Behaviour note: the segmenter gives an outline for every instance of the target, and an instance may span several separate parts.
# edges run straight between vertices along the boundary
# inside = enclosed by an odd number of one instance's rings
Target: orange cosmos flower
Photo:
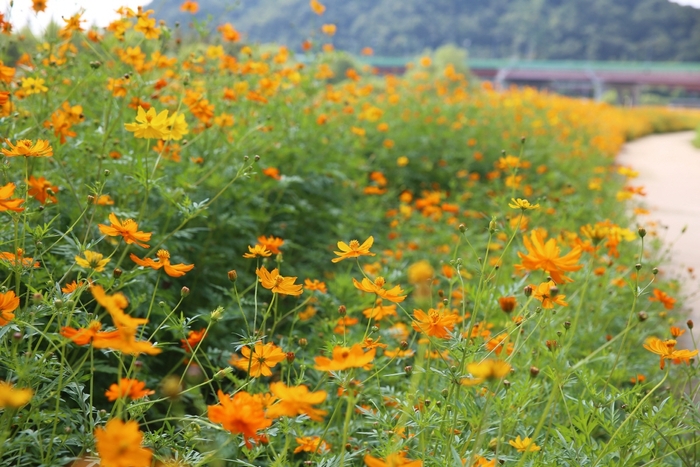
[[[336,25],[334,24],[326,24],[322,25],[321,29],[323,33],[329,36],[331,36],[335,35],[336,31]]]
[[[278,249],[284,244],[284,240],[280,238],[272,236],[268,237],[264,236],[260,236],[257,240],[259,244],[274,254],[279,254],[282,252]]]
[[[30,268],[32,267],[37,268],[41,266],[37,260],[35,263],[32,257],[24,257],[24,249],[18,248],[15,254],[7,252],[0,252],[0,260],[8,262],[12,266],[16,266],[20,265],[23,267]]]
[[[397,316],[397,308],[396,304],[384,306],[382,299],[377,299],[374,306],[366,309],[362,312],[366,318],[375,320],[379,321],[386,317]]]
[[[478,363],[474,362],[467,365],[467,369],[473,378],[461,380],[461,384],[466,385],[475,385],[487,380],[494,380],[503,378],[509,374],[511,370],[510,364],[502,360],[487,359]]]
[[[441,338],[449,338],[449,333],[453,330],[455,325],[460,320],[458,316],[446,310],[439,311],[431,308],[427,313],[419,309],[414,309],[414,315],[415,319],[412,324],[413,329],[417,331],[422,332],[430,336]]]
[[[327,412],[313,407],[324,402],[327,397],[326,391],[322,391],[310,392],[306,386],[302,385],[294,387],[288,387],[282,382],[270,383],[270,391],[279,401],[268,408],[266,416],[273,419],[285,416],[290,417],[295,417],[302,414],[307,415],[314,421],[322,421]]]
[[[424,463],[420,460],[412,460],[405,458],[406,455],[403,451],[395,454],[391,454],[383,460],[374,457],[370,455],[365,455],[364,460],[366,466],[371,467],[422,467]]]
[[[671,360],[675,363],[678,364],[682,362],[689,363],[689,359],[698,354],[697,350],[692,351],[683,349],[675,350],[676,340],[672,339],[664,341],[654,337],[650,337],[643,346],[645,349],[660,356],[660,369],[664,370],[665,364],[665,360]]]
[[[363,278],[361,283],[353,278],[353,283],[356,288],[367,293],[373,293],[382,298],[395,303],[399,303],[405,300],[406,295],[399,295],[405,292],[398,285],[388,290],[384,289],[385,281],[382,276],[376,278],[373,282],[366,278]]]
[[[136,335],[138,326],[147,324],[149,320],[142,318],[133,318],[125,313],[124,310],[128,305],[128,300],[123,294],[119,293],[108,295],[101,286],[92,286],[90,290],[96,301],[108,311],[118,331],[104,332],[104,333],[93,330],[93,334],[91,342],[93,347],[101,349],[109,349],[118,350],[130,355],[137,355],[143,353],[150,355],[155,355],[160,353],[161,349],[155,348],[149,341],[136,341]]]
[[[32,4],[32,8],[36,13],[43,12],[46,8],[46,6],[47,0],[32,0],[33,6]]]
[[[7,157],[21,156],[30,157],[48,157],[53,156],[53,151],[48,141],[44,140],[37,140],[35,144],[30,140],[18,140],[15,146],[9,139],[5,139],[6,144],[11,148],[9,149],[1,149],[2,153]]]
[[[20,301],[19,297],[15,295],[14,291],[9,291],[5,293],[0,293],[0,326],[4,326],[8,324],[15,316],[13,311],[18,308]]]
[[[325,11],[326,7],[322,4],[316,0],[310,0],[310,6],[313,12],[318,15],[322,15]]]
[[[336,244],[340,251],[333,252],[340,258],[334,258],[331,260],[334,264],[348,258],[356,258],[362,256],[375,256],[375,254],[370,252],[369,250],[373,244],[374,240],[373,236],[369,236],[367,240],[362,245],[356,240],[351,240],[349,245],[344,242],[340,241]]]
[[[261,398],[253,396],[243,390],[230,397],[219,390],[217,394],[221,404],[209,406],[207,414],[211,422],[223,424],[223,428],[234,434],[242,433],[246,445],[251,448],[250,440],[257,441],[262,437],[256,431],[269,427],[273,422],[265,417],[264,406]]]
[[[27,194],[33,197],[42,204],[46,204],[47,200],[53,203],[57,203],[57,198],[53,195],[59,191],[59,187],[53,185],[43,177],[37,178],[30,176],[28,183],[30,188]]]
[[[96,450],[100,457],[100,466],[107,467],[151,467],[152,451],[141,446],[143,439],[143,434],[139,429],[138,423],[133,420],[127,422],[123,422],[118,419],[110,419],[104,428],[97,428],[94,433],[95,438]]]
[[[269,167],[264,169],[263,169],[262,173],[267,176],[275,180],[281,180],[281,177],[279,169],[273,167]]]
[[[254,245],[256,247],[248,246],[249,253],[242,254],[244,258],[268,257],[273,254],[268,249],[261,245]]]
[[[679,327],[673,326],[670,329],[670,331],[671,335],[675,338],[679,337],[686,332],[685,331],[685,330],[680,329]]]
[[[523,439],[518,435],[515,440],[510,440],[509,443],[512,446],[519,452],[523,453],[524,452],[536,452],[542,450],[539,446],[535,444],[531,438],[527,437]]]
[[[191,330],[189,331],[186,339],[181,339],[181,347],[187,352],[192,352],[197,345],[206,337],[206,330],[207,329],[203,328],[198,331]]]
[[[669,310],[673,309],[675,304],[676,300],[664,292],[658,289],[653,289],[653,296],[649,297],[649,301],[657,301],[663,304],[665,309]]]
[[[518,256],[522,259],[522,265],[515,265],[519,269],[534,270],[541,269],[549,274],[555,283],[572,282],[574,281],[563,274],[565,272],[576,271],[582,268],[582,265],[576,264],[581,256],[581,248],[577,246],[564,256],[560,256],[560,250],[555,239],[550,239],[545,242],[546,236],[533,229],[529,238],[523,237],[524,245],[528,251],[528,255],[518,252]]]
[[[317,279],[312,280],[307,278],[304,282],[304,289],[311,291],[318,291],[322,293],[327,293],[327,288],[325,283],[321,281],[315,280]]]
[[[0,381],[0,408],[12,407],[13,408],[18,408],[24,405],[30,401],[34,391],[30,389],[15,389],[11,383]]]
[[[118,330],[103,333],[99,331],[103,327],[99,321],[93,321],[85,328],[62,327],[60,333],[64,337],[68,338],[76,344],[81,346],[90,344],[97,337],[103,340],[115,339],[119,337],[119,332]]]
[[[272,343],[263,344],[259,342],[254,345],[252,356],[250,347],[246,347],[240,348],[244,358],[237,358],[237,356],[231,356],[230,364],[242,370],[249,372],[251,377],[270,376],[272,375],[271,369],[286,358],[286,355],[281,348]]]
[[[367,369],[371,368],[371,363],[374,358],[376,353],[376,349],[371,349],[365,353],[362,348],[362,344],[354,344],[351,348],[338,346],[333,349],[332,359],[323,356],[315,357],[316,369],[322,371],[335,371],[344,370],[350,368],[362,368]]]
[[[184,12],[187,12],[192,14],[196,14],[199,10],[199,6],[197,2],[193,1],[187,0],[180,6],[180,10]]]
[[[6,211],[8,210],[16,212],[21,212],[25,209],[19,206],[26,200],[22,199],[13,199],[11,198],[13,194],[16,187],[14,183],[11,182],[0,188],[0,211]]]
[[[549,281],[548,282],[544,282],[537,286],[531,284],[530,286],[533,290],[532,297],[542,302],[542,308],[549,309],[553,308],[555,304],[562,306],[568,306],[568,303],[564,301],[565,295],[559,295],[555,282]]]
[[[295,455],[301,452],[319,453],[322,454],[330,451],[330,446],[318,436],[311,437],[300,437],[295,438],[298,445],[294,450]]]
[[[256,273],[262,286],[270,290],[274,293],[278,293],[284,295],[288,295],[297,296],[303,294],[302,285],[298,284],[295,284],[297,277],[285,277],[281,276],[276,268],[269,272],[263,265],[261,268],[256,269]]]
[[[513,311],[515,307],[517,302],[515,297],[511,296],[506,297],[504,296],[505,297],[500,297],[498,300],[500,308],[501,308],[503,312],[509,313]]]
[[[139,399],[156,393],[155,391],[147,389],[145,386],[145,382],[139,381],[135,379],[121,378],[119,384],[112,384],[105,394],[109,401],[114,401],[118,399],[127,397],[133,400]]]
[[[108,216],[112,226],[108,226],[103,224],[98,224],[99,229],[104,235],[111,236],[122,236],[126,244],[135,244],[143,248],[149,248],[148,244],[142,243],[145,241],[149,241],[153,233],[147,233],[138,231],[138,224],[131,219],[126,219],[125,221],[121,222],[113,212]]]
[[[157,253],[158,260],[156,261],[149,258],[143,259],[138,258],[134,253],[130,254],[130,258],[137,264],[144,267],[149,267],[155,270],[163,268],[166,274],[171,277],[180,277],[194,268],[194,264],[187,265],[182,263],[178,264],[170,264],[170,253],[166,250],[160,249]]]
[[[365,349],[369,349],[380,348],[384,349],[388,347],[388,345],[383,343],[378,342],[382,338],[378,336],[376,340],[370,337],[366,337],[363,341],[361,346]]]

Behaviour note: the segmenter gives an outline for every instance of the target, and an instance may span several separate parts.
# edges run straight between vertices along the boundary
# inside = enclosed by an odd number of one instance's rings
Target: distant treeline
[[[364,47],[372,47],[377,55],[394,56],[410,56],[450,43],[469,49],[469,56],[483,58],[564,59],[654,61],[700,61],[700,10],[662,0],[359,0],[324,0],[327,10],[320,18],[309,8],[309,0],[200,0],[200,10],[194,17],[201,22],[211,15],[213,24],[229,21],[252,41],[282,43],[298,50],[305,39],[321,40],[319,29],[324,22],[337,24],[337,33],[332,39],[336,48],[357,53]],[[179,11],[182,0],[156,0],[149,6],[156,9],[156,17],[165,19],[171,24],[178,20],[186,26],[194,16]]]

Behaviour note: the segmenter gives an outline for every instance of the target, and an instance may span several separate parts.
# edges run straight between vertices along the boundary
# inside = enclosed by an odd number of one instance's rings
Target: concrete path
[[[683,284],[682,294],[685,298],[683,307],[695,323],[694,334],[700,337],[700,150],[692,145],[695,132],[682,132],[648,136],[627,144],[618,156],[617,163],[628,166],[639,172],[639,177],[631,181],[634,186],[643,185],[647,194],[643,202],[650,211],[649,216],[640,216],[640,222],[648,219],[659,223],[655,230],[668,247],[671,260],[666,267],[660,269],[666,276],[679,278]]]

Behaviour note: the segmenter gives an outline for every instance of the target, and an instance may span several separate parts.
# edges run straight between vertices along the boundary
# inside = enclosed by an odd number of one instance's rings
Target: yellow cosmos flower
[[[538,445],[535,444],[531,438],[527,437],[523,439],[518,435],[515,440],[510,440],[509,443],[512,446],[519,452],[534,452],[542,450]]]
[[[21,86],[26,95],[37,94],[47,92],[48,88],[44,84],[45,80],[41,78],[35,78],[29,77],[27,78],[22,78]]]
[[[15,389],[11,383],[0,381],[0,408],[10,407],[14,408],[18,408],[24,405],[30,401],[34,391],[30,389]]]
[[[189,131],[188,125],[186,121],[183,113],[176,112],[167,119],[167,124],[168,132],[162,140],[181,140]]]
[[[340,251],[333,252],[340,257],[330,260],[334,263],[350,258],[355,258],[361,256],[376,256],[368,250],[373,246],[374,239],[373,236],[369,236],[365,242],[361,244],[356,240],[351,240],[349,244],[341,241],[337,242],[337,246]]]
[[[541,205],[537,204],[533,205],[526,199],[519,198],[518,199],[512,198],[512,202],[508,206],[514,209],[529,210],[539,209]]]
[[[165,139],[170,133],[168,115],[168,111],[164,110],[159,113],[152,107],[146,112],[143,107],[139,106],[135,123],[129,123],[125,124],[125,129],[134,133],[134,137],[138,138],[153,139]]]
[[[44,140],[37,140],[35,144],[30,140],[18,140],[15,146],[9,139],[5,139],[6,144],[11,148],[9,149],[2,149],[2,153],[7,157],[21,156],[30,157],[48,157],[53,156],[53,151],[48,141]]]
[[[104,259],[102,254],[87,250],[83,252],[84,258],[79,256],[75,256],[75,260],[78,265],[84,268],[88,269],[92,269],[97,272],[102,272],[111,259],[108,258]]]
[[[501,379],[510,373],[512,367],[506,362],[502,360],[488,359],[478,363],[476,362],[467,365],[467,369],[474,378],[468,379],[462,379],[461,384],[470,386],[482,383],[483,381]]]
[[[259,278],[260,283],[266,288],[270,290],[274,293],[278,293],[284,295],[291,295],[295,296],[303,294],[302,284],[295,284],[297,277],[285,277],[281,276],[276,268],[269,272],[264,266],[256,270],[256,274]]]

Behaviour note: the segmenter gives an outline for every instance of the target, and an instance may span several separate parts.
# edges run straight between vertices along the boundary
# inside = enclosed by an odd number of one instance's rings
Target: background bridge
[[[492,81],[497,87],[502,89],[511,85],[525,85],[570,95],[587,96],[600,101],[607,90],[616,90],[619,104],[638,105],[642,89],[651,87],[681,89],[694,98],[688,98],[681,104],[700,106],[700,63],[627,62],[565,61],[526,61],[491,59],[469,59],[468,64],[472,74],[482,79]],[[408,60],[403,58],[389,57],[367,57],[362,61],[377,68],[380,73],[404,73]]]

